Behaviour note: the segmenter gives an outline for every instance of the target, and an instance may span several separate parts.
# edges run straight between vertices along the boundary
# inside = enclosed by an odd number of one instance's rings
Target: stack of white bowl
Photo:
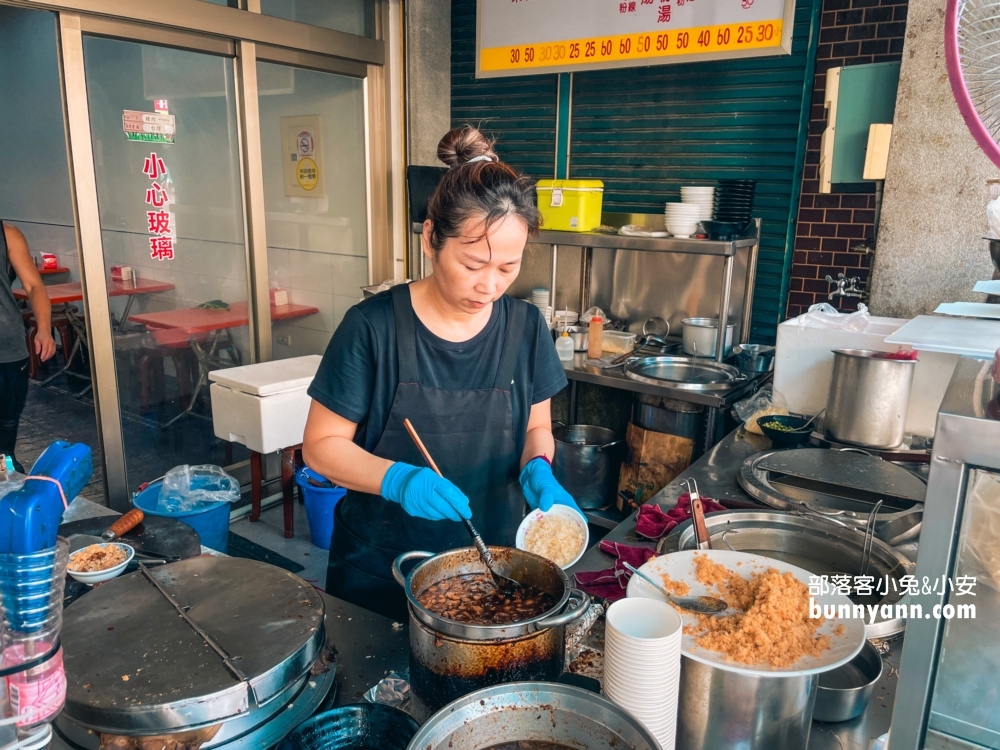
[[[657,740],[664,750],[674,750],[681,662],[682,619],[674,608],[662,601],[638,598],[626,598],[611,604],[606,615],[606,627],[603,688],[606,696],[640,721]]]
[[[668,232],[676,238],[686,238],[696,233],[704,212],[702,204],[692,204],[681,202],[671,202],[665,204],[665,225]]]
[[[702,209],[700,219],[702,221],[712,220],[714,208],[714,200],[715,186],[681,186],[681,192],[682,202],[686,204],[692,204],[697,205]]]
[[[564,309],[562,310],[558,310],[554,311],[553,324],[560,328],[577,325],[579,318],[579,312]]]
[[[543,319],[548,323],[551,323],[553,318],[553,309],[550,304],[550,290],[547,288],[533,288],[529,301],[541,311]]]

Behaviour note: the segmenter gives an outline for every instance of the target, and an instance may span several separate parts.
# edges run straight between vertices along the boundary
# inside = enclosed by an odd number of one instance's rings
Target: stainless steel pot
[[[450,704],[429,719],[410,743],[407,750],[447,750],[453,748],[485,748],[506,742],[527,741],[550,742],[574,747],[597,748],[628,748],[632,750],[663,750],[651,734],[633,717],[600,695],[573,686],[551,683],[522,682],[486,688],[472,693]]]
[[[552,466],[554,476],[576,501],[581,509],[603,508],[616,499],[620,468],[624,457],[623,441],[610,429],[589,425],[568,425],[556,424],[553,429],[555,448]]]
[[[556,606],[537,617],[507,625],[474,625],[444,618],[424,608],[416,598],[428,587],[441,580],[468,574],[486,575],[486,569],[474,547],[436,553],[417,551],[401,554],[393,563],[393,575],[406,592],[409,612],[410,682],[415,695],[430,710],[435,711],[450,702],[477,689],[502,683],[526,680],[555,680],[563,670],[565,651],[565,625],[580,617],[589,606],[590,596],[571,587],[569,577],[551,561],[525,551],[503,547],[490,547],[494,560],[501,573],[540,589],[556,598]],[[422,560],[404,577],[400,567],[409,560]]]
[[[574,345],[574,351],[579,352],[587,351],[589,334],[589,328],[585,326],[568,326],[566,330]]]
[[[839,722],[851,720],[865,711],[874,689],[882,674],[883,664],[879,651],[870,641],[866,641],[862,649],[856,657],[843,666],[820,675],[816,703],[813,719],[825,722]]]
[[[696,317],[682,319],[682,332],[683,350],[687,355],[703,357],[714,357],[716,353],[717,335],[719,324],[718,318],[708,318]],[[735,324],[727,324],[725,338],[725,351],[729,351],[732,345]]]
[[[866,350],[843,349],[834,351],[834,362],[825,418],[826,434],[836,441],[881,449],[890,449],[898,446],[903,442],[910,392],[916,361],[885,359],[883,353]]]
[[[742,344],[734,348],[737,366],[742,370],[756,372],[768,372],[773,369],[776,352],[776,347],[767,345],[753,344]]]
[[[801,750],[807,747],[817,690],[818,675],[798,676],[755,676],[708,665],[682,655],[676,746],[685,750],[717,750],[721,748],[739,748],[743,750]]]

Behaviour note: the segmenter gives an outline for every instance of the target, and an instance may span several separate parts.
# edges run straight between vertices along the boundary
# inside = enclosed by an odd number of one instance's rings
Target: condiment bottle
[[[567,362],[572,361],[574,356],[574,346],[572,338],[565,329],[556,341],[556,349],[559,360]]]
[[[594,315],[590,322],[588,334],[588,358],[593,359],[600,359],[603,349],[603,319]]]

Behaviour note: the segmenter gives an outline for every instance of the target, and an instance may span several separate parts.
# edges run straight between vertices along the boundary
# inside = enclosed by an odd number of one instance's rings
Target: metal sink
[[[707,359],[673,356],[652,356],[631,360],[624,365],[625,376],[637,381],[657,385],[668,385],[672,388],[691,391],[706,392],[728,390],[747,381],[747,376],[734,367]]]

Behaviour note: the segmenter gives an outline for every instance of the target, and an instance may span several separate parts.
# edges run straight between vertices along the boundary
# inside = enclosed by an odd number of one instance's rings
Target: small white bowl
[[[697,232],[697,223],[687,224],[675,224],[669,221],[666,226],[671,235],[677,238],[688,238]]]
[[[102,547],[115,546],[125,551],[126,555],[125,561],[108,569],[92,572],[78,572],[67,569],[70,576],[84,584],[91,585],[113,579],[122,573],[134,557],[135,551],[132,547],[126,544],[112,542],[98,545]],[[69,558],[70,565],[77,555],[95,545],[91,545],[71,554]]]
[[[567,569],[580,560],[589,545],[589,531],[586,519],[582,514],[567,506],[556,504],[546,513],[536,509],[528,513],[519,526],[516,534],[515,547],[521,550],[525,550],[525,539],[528,528],[539,519],[547,515],[557,515],[575,521],[584,532],[584,541],[576,557],[561,568]]]

